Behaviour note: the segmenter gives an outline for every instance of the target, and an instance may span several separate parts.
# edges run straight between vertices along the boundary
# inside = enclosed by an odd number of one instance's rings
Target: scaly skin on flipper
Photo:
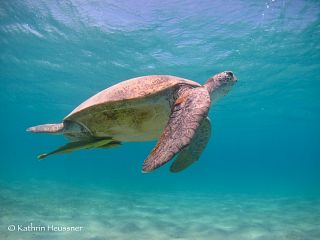
[[[189,89],[185,90],[178,98],[175,103],[173,110],[167,125],[162,133],[158,142],[145,161],[142,168],[143,172],[150,172],[171,160],[176,154],[189,145],[202,119],[206,117],[210,106],[210,97],[208,92],[205,88],[199,87],[200,88]]]
[[[64,128],[64,124],[63,123],[60,123],[56,124],[45,124],[31,127],[26,130],[26,131],[30,132],[39,133],[49,133],[53,134],[57,133],[62,133]]]
[[[177,154],[177,158],[176,159],[173,163],[170,168],[170,171],[175,173],[183,170],[190,166],[193,163],[199,159],[202,153],[206,146],[209,141],[211,133],[211,126],[210,121],[208,117],[207,117],[202,120],[200,125],[196,131],[196,133],[193,138],[190,144],[185,148]]]

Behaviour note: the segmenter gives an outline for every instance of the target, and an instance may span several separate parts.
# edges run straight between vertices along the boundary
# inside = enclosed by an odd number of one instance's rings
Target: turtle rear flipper
[[[101,146],[97,147],[98,148],[108,149],[116,147],[121,146],[121,142],[119,141],[113,141],[111,142]]]
[[[69,153],[78,150],[83,149],[104,148],[110,144],[114,146],[114,143],[120,144],[119,142],[115,141],[110,137],[108,138],[94,138],[86,140],[73,142],[67,143],[66,145],[62,146],[55,150],[49,153],[45,153],[38,156],[38,159],[43,159],[48,156],[64,153]]]
[[[26,131],[36,133],[45,133],[58,134],[62,134],[64,129],[64,123],[60,123],[56,124],[46,124],[34,126],[27,129],[26,130]]]

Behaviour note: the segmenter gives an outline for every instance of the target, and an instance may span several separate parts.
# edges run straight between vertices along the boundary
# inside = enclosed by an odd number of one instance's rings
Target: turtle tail
[[[62,134],[64,129],[64,125],[63,123],[59,123],[57,124],[46,124],[34,126],[27,129],[26,130],[26,131],[36,133],[41,133],[58,134]]]

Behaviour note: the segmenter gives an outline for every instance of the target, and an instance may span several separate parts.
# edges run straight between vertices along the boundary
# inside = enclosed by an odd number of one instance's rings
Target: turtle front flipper
[[[62,146],[55,150],[49,153],[42,154],[38,156],[38,159],[43,159],[48,156],[64,153],[69,153],[77,150],[84,149],[103,148],[107,148],[108,144],[112,144],[109,146],[112,147],[116,145],[114,144],[120,144],[119,142],[115,141],[110,137],[108,138],[92,138],[87,140],[72,142],[65,144],[67,145]]]
[[[158,142],[145,161],[142,168],[143,172],[150,172],[169,161],[178,153],[189,146],[193,140],[196,134],[196,132],[202,121],[207,115],[210,105],[210,97],[208,91],[204,88],[200,87],[198,88],[188,89],[181,94],[176,100],[169,120]],[[183,168],[181,166],[177,169]]]
[[[201,155],[206,146],[209,141],[211,133],[211,126],[209,118],[204,118],[201,122],[201,123],[196,132],[191,142],[188,147],[185,148],[177,154],[176,160],[173,163],[170,168],[170,171],[175,173],[183,170],[190,166],[193,163],[200,158]]]

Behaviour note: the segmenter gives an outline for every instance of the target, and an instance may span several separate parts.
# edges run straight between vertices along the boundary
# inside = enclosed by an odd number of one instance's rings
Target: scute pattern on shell
[[[197,87],[201,86],[201,85],[193,81],[186,79],[168,75],[151,75],[131,79],[121,82],[102,91],[93,96],[81,104],[76,108],[67,116],[66,115],[65,120],[76,120],[79,113],[89,108],[99,105],[103,104],[107,104],[111,102],[129,101],[134,99],[143,98],[165,90],[169,88],[174,87],[180,84],[184,85],[188,85],[193,87]]]

